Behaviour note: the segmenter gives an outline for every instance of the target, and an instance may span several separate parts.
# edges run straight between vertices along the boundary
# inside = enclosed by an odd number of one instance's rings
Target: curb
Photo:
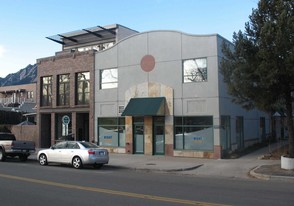
[[[143,171],[150,172],[179,172],[188,171],[196,169],[202,166],[204,164],[198,165],[191,167],[175,169],[164,169],[152,168],[148,168],[140,167],[142,168],[136,167],[120,166],[116,166],[112,165],[112,166],[122,169],[131,170]],[[107,166],[111,166],[111,165],[107,165]]]
[[[254,171],[258,169],[262,166],[258,166],[250,170],[249,174],[253,177],[258,179],[265,180],[270,180],[271,178],[271,176],[269,175],[258,173],[257,173]]]
[[[284,176],[270,175],[258,173],[255,171],[260,168],[263,165],[255,167],[256,168],[251,169],[249,173],[252,177],[263,180],[276,180],[281,181],[294,182],[294,177]]]

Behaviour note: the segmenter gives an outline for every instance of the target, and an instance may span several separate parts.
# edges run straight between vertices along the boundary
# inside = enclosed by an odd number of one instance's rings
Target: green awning
[[[129,102],[123,112],[121,116],[164,116],[165,114],[165,97],[152,97],[148,98],[131,98]]]

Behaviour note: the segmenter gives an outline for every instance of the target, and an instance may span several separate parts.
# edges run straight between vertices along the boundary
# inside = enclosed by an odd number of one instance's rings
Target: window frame
[[[177,150],[186,150],[184,151],[191,150],[198,151],[198,149],[187,149],[186,146],[186,137],[188,137],[188,134],[192,132],[192,133],[195,132],[200,131],[203,129],[207,129],[212,128],[213,130],[213,116],[175,116],[174,119],[174,149]],[[195,141],[201,141],[210,140],[208,139],[196,139],[194,138]],[[201,149],[202,151],[213,150],[213,148],[209,148],[211,149]],[[181,145],[177,145],[177,141],[181,140]],[[198,121],[190,121],[193,120],[193,119]],[[213,143],[212,141],[212,145],[213,147]],[[178,139],[177,137],[178,134]],[[212,139],[213,141],[213,136]]]
[[[207,82],[208,80],[208,65],[207,57],[203,57],[199,58],[194,58],[186,59],[182,61],[182,78],[183,83],[192,83],[203,82]],[[204,62],[205,67],[202,66],[202,67],[197,66],[197,60],[201,61],[205,60],[205,64]],[[196,65],[196,67],[191,67],[194,65],[190,65],[190,68],[186,68],[189,66],[187,65],[189,61],[194,61],[195,65],[194,66]],[[201,63],[200,61],[198,64]]]
[[[90,102],[90,72],[88,71],[84,71],[86,72],[82,72],[76,73],[76,99],[76,105],[88,105]],[[84,79],[80,78],[79,74],[80,75],[82,75],[85,77]],[[79,87],[79,85],[82,85],[82,87]],[[87,77],[88,75],[88,79]],[[89,91],[86,91],[87,90]]]
[[[125,147],[126,143],[126,131],[125,118],[123,117],[99,117],[98,119],[97,117],[98,123],[97,125],[98,129],[98,138],[99,136],[98,143],[96,143],[100,146],[119,147]],[[102,141],[101,143],[101,138],[100,127],[112,128],[114,130],[112,131],[117,131],[117,142],[108,145],[104,145]],[[124,136],[122,136],[121,131],[124,131]],[[120,140],[123,138],[123,141]]]
[[[58,83],[57,90],[57,105],[60,106],[68,106],[70,103],[70,74],[60,74],[59,76],[58,74],[58,78],[57,85]],[[63,79],[60,77],[66,77],[67,75],[67,81],[60,81]],[[61,94],[61,86],[63,91]]]
[[[40,96],[41,106],[52,106],[52,89],[53,77],[51,76],[44,76],[42,77],[41,78],[41,94]],[[44,91],[45,90],[47,90],[47,94],[45,96]],[[44,80],[46,80],[46,84],[45,82]]]
[[[100,72],[100,89],[110,89],[117,88],[118,86],[118,69],[116,68],[109,68],[107,69],[101,69]],[[107,73],[104,77],[103,72],[110,72],[111,77],[107,79],[106,78],[105,76],[109,76],[109,73]],[[114,75],[111,74],[115,73],[114,74]]]

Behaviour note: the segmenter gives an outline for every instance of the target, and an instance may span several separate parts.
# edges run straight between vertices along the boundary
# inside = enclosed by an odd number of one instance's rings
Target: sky
[[[252,9],[257,7],[258,0],[107,0],[9,0],[0,0],[0,77],[6,77],[8,74],[16,72],[30,64],[35,64],[37,59],[45,57],[54,56],[56,51],[61,51],[61,45],[46,38],[55,35],[88,28],[96,26],[103,26],[115,24],[119,24],[140,32],[156,30],[175,30],[190,34],[218,34],[231,41],[234,32],[244,31],[245,23],[249,21],[249,16],[252,12]]]

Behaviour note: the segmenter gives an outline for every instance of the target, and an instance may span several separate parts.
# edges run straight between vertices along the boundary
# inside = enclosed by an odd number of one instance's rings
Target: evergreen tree
[[[255,107],[268,112],[283,109],[286,113],[289,141],[289,156],[294,159],[294,154],[293,111],[292,107],[294,86],[294,0],[260,0],[257,9],[253,9],[252,13],[249,17],[249,22],[245,23],[245,32],[240,31],[233,34],[233,44],[223,43],[223,49],[224,57],[221,63],[221,71],[228,86],[229,93],[233,96],[233,101],[241,105],[247,109],[251,109]]]

